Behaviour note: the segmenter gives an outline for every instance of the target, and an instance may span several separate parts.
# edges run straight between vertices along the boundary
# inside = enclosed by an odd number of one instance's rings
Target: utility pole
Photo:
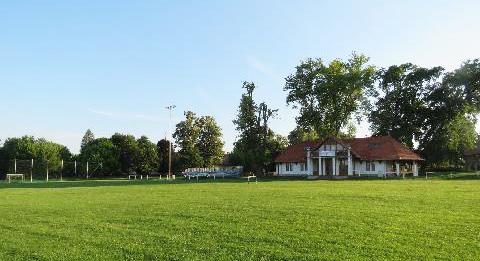
[[[172,177],[171,170],[171,153],[172,155],[171,148],[172,148],[171,137],[170,137],[168,138],[169,144],[169,167],[168,178],[170,178]],[[175,105],[171,105],[166,107],[169,111],[169,135],[171,136],[171,128],[172,110],[177,107]]]

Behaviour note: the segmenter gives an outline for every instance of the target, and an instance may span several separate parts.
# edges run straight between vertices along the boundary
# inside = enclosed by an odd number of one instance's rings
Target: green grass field
[[[237,181],[165,184],[159,181],[137,182],[120,181],[56,182],[48,183],[0,184],[0,260],[149,260],[153,259],[176,260],[298,260],[395,259],[399,260],[440,259],[475,260],[480,259],[480,180],[409,179],[405,180],[345,180],[341,181],[269,180],[249,184]]]

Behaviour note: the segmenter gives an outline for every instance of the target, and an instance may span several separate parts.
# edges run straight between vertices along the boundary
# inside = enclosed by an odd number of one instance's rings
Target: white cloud
[[[114,114],[110,112],[104,111],[93,109],[92,109],[87,110],[91,113],[107,117],[112,117],[112,118],[116,116]]]
[[[282,77],[277,73],[269,66],[264,63],[257,58],[253,56],[247,56],[247,62],[249,66],[257,71],[266,75],[273,78],[277,79],[282,79]]]

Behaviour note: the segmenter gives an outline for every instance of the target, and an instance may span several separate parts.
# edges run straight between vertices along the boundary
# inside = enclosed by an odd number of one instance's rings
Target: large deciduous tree
[[[121,173],[121,169],[120,152],[118,148],[114,144],[111,139],[105,138],[98,138],[94,140],[89,142],[81,148],[79,159],[82,162],[89,162],[98,166],[96,175],[109,176],[116,175]]]
[[[429,91],[440,83],[440,78],[442,74],[443,68],[439,67],[429,68],[424,68],[408,63],[407,64],[395,65],[388,68],[379,70],[378,75],[378,86],[374,100],[376,98],[375,107],[371,112],[369,116],[370,126],[374,135],[390,135],[394,138],[400,141],[409,147],[413,149],[414,142],[420,139],[422,132],[422,128],[428,108],[426,98]]]
[[[221,128],[217,124],[214,118],[210,116],[204,116],[198,119],[198,123],[200,127],[200,131],[197,145],[201,154],[203,161],[205,167],[210,167],[221,164],[223,160],[224,155],[223,146],[224,144],[221,138],[222,137]]]
[[[121,171],[122,173],[127,174],[135,170],[135,165],[136,157],[138,153],[138,144],[134,136],[115,133],[111,138],[112,142],[119,152]]]
[[[347,61],[336,59],[332,61],[327,65],[320,59],[308,59],[296,67],[296,72],[286,78],[286,82],[284,90],[288,92],[287,99],[287,104],[291,104],[294,108],[298,108],[300,113],[296,120],[301,129],[313,129],[321,140],[330,136],[341,136],[341,131],[348,127],[348,123],[354,119],[358,120],[361,116],[361,108],[367,105],[366,92],[372,88],[374,82],[375,68],[367,64],[369,58],[363,55],[358,55],[354,53]]]
[[[183,168],[198,167],[210,167],[221,163],[223,158],[223,142],[221,139],[221,130],[215,121],[213,117],[208,116],[198,117],[192,111],[187,111],[185,114],[186,119],[177,124],[175,133],[173,135],[179,148],[178,155],[179,160]]]
[[[428,109],[425,116],[425,121],[422,126],[422,134],[419,146],[420,151],[430,165],[434,167],[458,167],[463,163],[462,158],[464,150],[474,148],[477,141],[477,137],[475,130],[476,117],[480,111],[480,60],[476,59],[467,61],[458,69],[445,75],[441,84],[432,89],[426,98],[428,105]]]
[[[304,128],[306,127],[297,126],[296,128],[289,133],[288,138],[289,144],[292,145],[307,141],[313,141],[318,140],[318,136],[316,132],[313,128]]]
[[[6,139],[1,149],[1,163],[0,170],[4,173],[11,170],[9,168],[14,166],[9,166],[11,161],[15,159],[20,160],[29,160],[33,159],[37,163],[34,165],[35,171],[44,173],[46,164],[48,163],[50,171],[56,171],[60,169],[61,164],[61,160],[68,160],[71,156],[70,151],[65,146],[47,140],[42,138],[37,139],[32,136],[24,136],[19,138],[10,138]]]
[[[138,151],[136,157],[135,164],[137,172],[143,174],[149,174],[158,168],[158,159],[157,149],[156,145],[149,140],[146,136],[142,136],[137,140],[138,146]]]
[[[178,154],[179,158],[182,168],[200,167],[203,166],[203,160],[200,151],[198,147],[198,141],[200,133],[200,129],[197,123],[197,118],[194,112],[188,111],[184,113],[186,119],[176,125],[176,129],[173,135],[179,148]]]
[[[475,129],[476,116],[480,111],[480,64],[479,59],[465,62],[460,68],[452,72],[444,73],[442,67],[423,68],[410,64],[404,64],[380,70],[378,74],[379,84],[374,96],[376,100],[374,109],[369,116],[372,130],[375,135],[390,135],[412,148],[418,143],[418,150],[426,160],[428,165],[435,168],[458,167],[462,165],[462,158],[465,150],[475,147],[477,136]]]

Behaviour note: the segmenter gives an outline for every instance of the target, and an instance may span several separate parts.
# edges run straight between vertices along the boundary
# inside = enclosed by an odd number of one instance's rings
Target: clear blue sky
[[[237,134],[232,123],[242,91],[242,81],[253,81],[259,86],[256,97],[280,109],[280,116],[272,125],[274,130],[285,135],[294,128],[296,111],[286,106],[283,89],[284,79],[300,61],[309,57],[321,57],[328,61],[334,58],[346,58],[353,50],[371,56],[371,62],[381,67],[410,61],[423,66],[440,65],[452,70],[467,59],[480,57],[480,1],[21,1],[2,1],[0,8],[0,106],[1,116],[0,139],[28,134],[46,138],[66,145],[74,152],[78,152],[80,140],[87,128],[91,128],[96,136],[109,136],[116,132],[146,135],[155,141],[165,136],[168,126],[168,114],[164,107],[169,104],[176,104],[174,123],[182,118],[184,110],[194,110],[198,115],[213,115],[222,127],[226,144],[225,149],[230,150]],[[368,135],[368,127],[365,123],[359,127],[358,136]]]

